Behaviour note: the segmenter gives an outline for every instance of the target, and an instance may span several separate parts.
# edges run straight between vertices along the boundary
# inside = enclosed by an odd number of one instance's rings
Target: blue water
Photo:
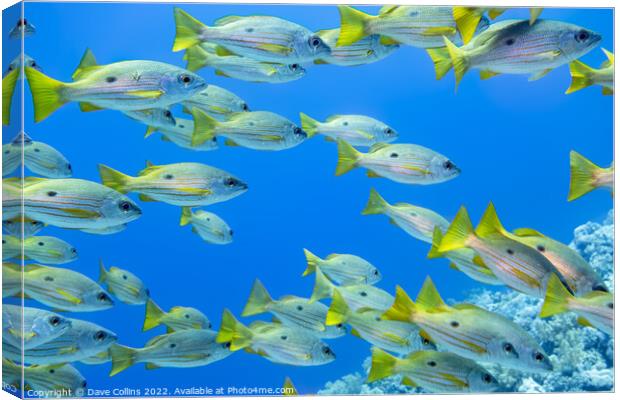
[[[135,175],[149,159],[156,164],[190,161],[206,163],[231,172],[250,184],[250,190],[240,197],[207,208],[223,217],[235,231],[234,243],[226,246],[208,245],[186,227],[179,227],[180,208],[161,203],[139,203],[144,215],[125,231],[108,237],[51,228],[42,231],[72,243],[79,250],[79,260],[66,266],[96,279],[99,260],[132,271],[146,282],[155,301],[166,310],[175,305],[197,306],[217,325],[224,307],[240,314],[255,278],[260,278],[274,297],[288,294],[310,296],[314,279],[300,277],[305,267],[304,246],[323,256],[333,252],[359,254],[380,268],[385,278],[377,285],[391,292],[397,283],[415,294],[428,274],[446,298],[461,299],[466,291],[482,286],[448,267],[446,260],[427,260],[428,245],[412,238],[380,216],[360,216],[372,186],[391,202],[402,201],[431,208],[451,220],[460,205],[466,205],[475,221],[491,199],[506,227],[533,227],[563,242],[572,239],[572,228],[587,220],[602,219],[611,205],[610,193],[600,190],[568,204],[568,153],[573,148],[603,166],[612,162],[613,97],[603,97],[599,88],[590,88],[568,96],[563,94],[570,82],[567,65],[536,82],[528,82],[526,76],[501,76],[481,82],[474,71],[467,74],[455,96],[453,74],[436,82],[432,63],[424,50],[405,47],[379,63],[351,68],[332,66],[310,67],[304,79],[281,85],[255,84],[216,76],[211,69],[199,71],[209,82],[227,88],[245,99],[253,110],[270,110],[297,122],[300,110],[320,120],[334,114],[366,114],[386,122],[400,132],[400,142],[422,144],[450,157],[463,171],[457,179],[433,186],[410,186],[382,179],[368,179],[361,169],[335,178],[336,147],[317,137],[293,149],[279,152],[262,152],[222,146],[217,152],[201,153],[182,149],[153,137],[143,140],[145,127],[115,111],[81,113],[76,104],[68,104],[40,123],[34,125],[30,94],[25,93],[25,129],[35,139],[56,147],[71,161],[76,178],[98,181],[98,162]],[[171,4],[69,4],[25,3],[25,17],[37,27],[36,35],[26,39],[25,52],[36,60],[48,76],[68,81],[86,48],[90,47],[101,64],[130,59],[157,60],[183,66],[182,54],[171,51],[175,31]],[[325,382],[357,369],[369,353],[369,344],[351,336],[330,342],[338,360],[325,366],[303,368],[273,364],[258,356],[240,352],[216,364],[199,368],[146,370],[139,364],[109,379],[109,365],[89,366],[76,364],[92,389],[255,386],[278,388],[289,375],[301,393],[315,393]],[[260,14],[283,17],[315,30],[337,27],[340,21],[336,7],[282,6],[183,5],[183,9],[207,24],[222,16]],[[113,309],[95,313],[74,313],[72,317],[91,320],[116,332],[122,344],[138,348],[164,329],[141,333],[145,308],[118,303]],[[613,49],[613,15],[610,9],[545,9],[542,17],[574,23],[603,34],[602,48]],[[16,41],[3,49],[3,71],[18,52]],[[581,60],[597,67],[605,58],[597,48]],[[4,27],[13,25],[18,15],[13,9],[3,14]],[[527,18],[527,9],[507,12],[504,18]],[[2,130],[5,143],[14,136],[14,127]],[[379,7],[361,7],[375,14]]]

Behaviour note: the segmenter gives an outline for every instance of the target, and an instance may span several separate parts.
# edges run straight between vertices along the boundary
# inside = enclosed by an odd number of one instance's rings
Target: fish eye
[[[150,291],[147,287],[147,289],[145,289],[145,293],[147,297],[150,297]]]
[[[85,380],[83,380],[81,384],[81,385],[82,388],[86,388],[87,386],[87,381]]]
[[[48,371],[50,374],[54,374],[55,373],[55,369],[51,368],[53,369],[51,369]]]
[[[76,248],[72,248],[70,249],[71,253],[76,254],[77,254],[77,250]]]
[[[455,165],[449,160],[445,162],[444,161],[443,167],[447,170],[451,170],[455,168]]]
[[[299,64],[292,64],[288,66],[290,67],[289,68],[293,71],[297,71],[299,68]]]
[[[188,85],[186,84],[190,84],[193,80],[193,77],[187,74],[182,74],[178,76],[178,78],[179,82]]]
[[[2,244],[6,244],[6,240],[4,239],[2,239]]]
[[[309,41],[310,45],[315,48],[319,47],[322,43],[321,39],[315,36],[313,37],[311,37]]]
[[[248,110],[249,112],[249,107],[247,103],[243,103],[242,106],[242,110],[247,112]]]
[[[121,201],[118,206],[121,211],[127,212],[131,210],[132,208],[132,206],[130,202],[126,201]]]
[[[231,342],[228,342],[223,345],[227,348],[230,348],[231,346]]]
[[[608,292],[608,290],[604,285],[600,284],[596,284],[592,289],[594,291]]]
[[[376,268],[373,273],[376,277],[377,276],[379,275],[379,272]]]
[[[540,245],[538,245],[537,248],[537,250],[541,252],[545,252],[545,250],[546,250],[544,246]]]
[[[515,39],[514,38],[510,38],[505,41],[505,43],[508,47],[509,46],[513,45],[515,43]]]
[[[375,52],[374,50],[370,49],[367,51],[367,56],[372,56]]]
[[[234,232],[231,228],[229,231],[229,235],[232,236],[233,236]]]
[[[48,282],[53,282],[54,280],[54,278],[50,276],[46,276],[45,278],[44,276],[44,280]]]
[[[30,63],[31,68],[32,67],[36,67],[37,65],[35,61],[33,59]]]
[[[108,83],[114,83],[117,79],[117,78],[113,76],[109,76],[105,78],[105,81]]]
[[[583,42],[589,39],[590,36],[588,32],[584,30],[582,30],[575,34],[575,38],[577,41],[578,42]]]
[[[225,179],[224,184],[229,187],[233,187],[237,185],[238,185],[239,181],[237,179],[230,177]]]
[[[488,373],[484,373],[482,376],[482,378],[483,382],[487,383],[491,383],[493,381],[493,377],[489,374]]]
[[[107,334],[103,331],[97,331],[94,335],[94,339],[97,341],[103,341],[107,336]]]
[[[60,324],[61,320],[61,318],[57,316],[53,316],[51,317],[50,317],[49,321],[52,326],[58,326]]]
[[[430,340],[426,338],[422,338],[422,344],[427,345],[429,345],[430,344]]]
[[[613,310],[614,308],[614,304],[612,303],[607,303],[607,307]]]
[[[337,328],[342,328],[343,326],[342,322],[341,324],[340,322],[338,325],[337,323]]]
[[[323,347],[323,353],[327,355],[329,355],[333,354],[332,350],[328,347],[327,346]]]
[[[51,197],[55,197],[57,194],[57,192],[53,191],[48,191],[47,194],[47,196]]]
[[[109,296],[105,293],[104,292],[100,292],[97,296],[97,300],[102,301],[108,301],[110,300]]]
[[[186,319],[190,319],[190,315],[189,314],[185,314],[184,316]]]
[[[13,66],[9,66],[8,69],[9,72],[13,70],[14,69]]]
[[[70,171],[72,171],[72,165],[71,164],[67,164],[67,169]]]
[[[538,352],[535,352],[534,355],[534,359],[538,362],[542,362],[545,358],[545,357],[542,353]]]
[[[504,343],[503,348],[503,350],[507,353],[512,353],[514,352],[514,348],[512,344],[510,343]]]
[[[394,132],[393,129],[392,129],[388,127],[384,129],[384,133],[387,135],[391,135],[395,133]]]
[[[168,118],[172,116],[172,115],[171,111],[167,110],[165,110],[163,114],[164,114],[164,116]]]
[[[427,364],[427,365],[431,367],[434,367],[438,364],[435,361],[431,360],[432,361],[428,361]]]

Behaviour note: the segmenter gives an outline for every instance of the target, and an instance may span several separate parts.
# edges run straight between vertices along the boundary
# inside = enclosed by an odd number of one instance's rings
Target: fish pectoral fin
[[[70,214],[75,217],[87,219],[94,218],[96,218],[100,216],[100,214],[94,211],[90,211],[81,209],[68,208],[63,210],[64,211],[69,214]]]
[[[392,342],[400,345],[405,346],[409,344],[409,341],[405,338],[403,338],[395,334],[391,333],[384,333],[383,336],[387,339]]]
[[[230,139],[226,139],[224,142],[225,145],[228,146],[235,147],[239,147],[239,143],[238,145],[234,140]]]
[[[481,70],[480,73],[480,78],[481,80],[485,80],[489,79],[498,75],[500,75],[500,73],[494,72],[490,70]]]
[[[230,75],[229,75],[223,71],[218,69],[219,70],[215,70],[215,74],[219,76],[226,77],[230,77]]]
[[[546,69],[533,74],[528,78],[528,81],[535,81],[540,79],[547,75],[548,73],[552,71],[551,67],[550,69]]]
[[[59,354],[71,354],[75,353],[80,349],[76,346],[68,346],[70,347],[66,347],[59,349]]]
[[[141,194],[138,196],[141,201],[146,202],[155,202],[158,201],[149,196],[144,194]]]
[[[400,384],[413,387],[417,387],[418,386],[416,382],[414,382],[410,377],[404,376]]]
[[[282,140],[282,137],[277,135],[262,135],[260,136],[261,140],[273,142],[277,142]]]
[[[578,317],[577,319],[577,323],[582,326],[587,327],[593,327],[593,326],[586,318],[582,317]]]
[[[194,188],[179,188],[179,190],[185,193],[195,195],[199,195],[203,196],[204,195],[208,195],[212,194],[212,191],[208,189]]]
[[[361,136],[365,138],[370,140],[374,139],[374,137],[373,135],[366,132],[362,130],[356,130],[356,134],[357,133]]]
[[[456,27],[446,26],[444,27],[434,27],[428,28],[422,32],[423,37],[424,36],[451,36],[455,34],[456,32]]]
[[[268,52],[275,53],[285,55],[291,53],[292,49],[289,47],[281,45],[275,44],[265,43],[258,45],[259,50],[260,49]]]
[[[152,363],[147,363],[146,362],[145,367],[147,370],[151,370],[160,368],[161,367],[156,364]]]
[[[366,173],[367,177],[372,178],[381,178],[381,176],[375,172],[370,170],[367,170]]]
[[[158,98],[164,94],[164,92],[160,90],[137,90],[133,91],[129,91],[125,93],[128,95],[145,98],[151,98],[153,99]]]
[[[602,94],[608,96],[608,95],[612,95],[614,94],[614,90],[610,88],[606,87],[603,87],[602,92]]]
[[[385,45],[397,45],[401,43],[392,38],[385,36],[381,36],[380,39],[380,44]]]
[[[440,373],[441,376],[445,379],[454,384],[458,387],[461,388],[465,388],[469,386],[468,383],[458,378],[451,374],[445,373]]]
[[[482,257],[477,254],[472,259],[473,264],[483,268],[488,269],[487,265],[484,262],[482,258]]]
[[[70,302],[74,304],[81,304],[83,301],[79,298],[60,288],[59,288],[55,291],[63,297]]]
[[[99,107],[90,103],[84,102],[80,102],[79,105],[79,107],[82,112],[86,112],[99,111],[104,109],[105,108]]]

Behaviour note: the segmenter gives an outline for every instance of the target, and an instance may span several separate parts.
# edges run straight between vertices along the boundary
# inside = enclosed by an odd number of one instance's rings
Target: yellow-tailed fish
[[[442,253],[463,248],[469,248],[475,251],[480,257],[485,265],[494,273],[497,278],[513,289],[538,298],[544,298],[548,279],[554,274],[558,274],[558,271],[550,261],[537,251],[519,241],[517,236],[510,233],[502,225],[497,215],[493,202],[489,204],[477,228],[474,230],[465,207],[461,208],[440,243],[438,251]]]
[[[34,35],[36,32],[36,28],[31,22],[24,18],[19,18],[15,26],[9,31],[9,37],[12,39],[19,39],[23,37],[28,37]]]
[[[2,79],[2,125],[9,125],[10,121],[10,117],[12,100],[15,88],[19,79],[21,76],[21,68],[22,64],[26,67],[28,67],[40,70],[40,68],[36,61],[27,55],[23,53],[23,60],[20,53],[9,65]],[[3,174],[6,175],[7,173],[3,168]],[[6,158],[6,153],[4,153],[4,157]]]
[[[112,365],[110,376],[114,376],[129,367],[138,363],[146,363],[146,369],[153,369],[163,367],[188,368],[204,366],[223,359],[232,354],[229,348],[229,343],[216,343],[217,331],[198,329],[196,330],[187,330],[170,333],[154,337],[146,343],[145,347],[137,349],[116,344],[111,346],[110,350]]]
[[[332,281],[339,285],[364,284],[372,285],[380,281],[382,276],[379,270],[369,262],[358,256],[347,254],[330,254],[324,260],[304,248],[304,252],[307,262],[307,267],[302,276],[307,276],[319,270],[324,274]]]
[[[24,384],[32,391],[39,393],[45,393],[45,397],[56,397],[62,394],[62,397],[84,397],[86,393],[87,381],[76,368],[69,364],[37,365],[24,366],[15,364],[12,360],[2,359],[3,381],[8,384],[14,383],[21,388],[22,374],[23,371]]]
[[[26,264],[24,268],[24,294],[29,297],[47,306],[60,310],[76,312],[98,311],[107,309],[113,306],[114,302],[106,291],[101,288],[98,284],[82,274],[68,269],[50,267],[37,264]]]
[[[548,237],[535,230],[527,228],[520,228],[513,231],[518,238],[518,240],[536,250],[550,261],[555,267],[576,296],[582,296],[592,291],[608,292],[609,290],[597,272],[581,257],[578,252],[566,245]]]
[[[332,283],[321,271],[321,269],[315,269],[316,274],[315,283],[310,300],[311,304],[319,300],[332,297],[335,290],[337,289],[345,300],[348,306],[351,310],[356,311],[360,309],[367,308],[384,311],[390,308],[394,300],[393,296],[385,291],[372,285],[364,284],[352,284],[344,286],[338,286]]]
[[[496,363],[509,368],[525,371],[540,372],[553,370],[551,362],[543,350],[524,329],[505,317],[470,304],[463,303],[452,306],[445,304],[431,280],[427,278],[414,304],[402,287],[397,286],[395,303],[382,317],[386,319],[413,323],[420,327],[422,336],[426,337],[442,349],[476,361]]]
[[[47,365],[73,362],[90,357],[107,350],[117,339],[116,334],[94,323],[76,319],[70,319],[71,323],[71,328],[61,335],[36,347],[24,351],[24,358],[22,359],[20,348],[4,343],[3,350],[3,356],[12,361],[28,364]]]
[[[497,380],[487,370],[471,360],[452,353],[428,350],[415,352],[404,358],[398,358],[378,348],[373,348],[371,368],[368,377],[368,382],[372,382],[395,375],[403,375],[402,384],[415,387],[420,387],[431,393],[481,393],[498,391],[501,387]]]
[[[231,199],[247,191],[248,185],[236,177],[227,172],[204,164],[189,162],[157,166],[147,162],[147,167],[138,173],[137,177],[126,175],[102,164],[99,165],[99,170],[103,184],[121,193],[135,192],[140,194],[141,201],[159,201],[178,206],[199,206],[213,204]]]
[[[473,250],[469,248],[461,248],[444,252],[439,252],[439,247],[443,238],[443,233],[437,226],[434,232],[432,245],[427,257],[431,259],[444,257],[450,261],[450,267],[463,273],[473,280],[491,285],[504,285],[504,283],[497,278],[491,269],[488,268],[480,256]]]
[[[251,111],[248,104],[238,96],[227,90],[215,85],[209,85],[207,88],[195,94],[188,99],[182,102],[186,113],[191,114],[191,110],[195,107],[205,112],[211,116],[219,120],[225,120],[234,113]]]
[[[16,258],[20,258],[22,253],[22,241],[19,237],[8,235],[2,235],[2,259],[4,260]]]
[[[79,179],[54,179],[32,178],[28,177],[23,180],[23,189],[19,186],[22,180],[3,179],[3,219],[13,219],[22,216],[22,205],[26,218],[62,228],[81,229],[103,229],[124,224],[139,218],[142,212],[138,206],[126,196],[101,184]]]
[[[192,211],[192,209],[188,207],[183,207],[180,222],[180,226],[184,226],[188,224],[192,224],[192,231],[201,237],[205,242],[216,244],[228,244],[232,242],[233,238],[233,231],[224,220],[215,214],[202,210]]]
[[[593,68],[578,60],[572,61],[570,65],[571,82],[570,86],[565,93],[569,94],[590,86],[593,85],[597,85],[602,86],[602,91],[603,95],[612,95],[614,92],[614,54],[604,49],[602,49],[608,60],[603,62],[599,69]]]
[[[377,214],[385,214],[390,220],[390,222],[404,230],[408,234],[417,239],[432,244],[433,232],[437,227],[443,231],[447,230],[449,223],[446,219],[432,210],[406,203],[398,203],[391,205],[384,200],[375,189],[371,189],[370,196],[366,207],[362,212],[363,215]]]
[[[352,44],[345,46],[336,46],[340,33],[340,29],[331,29],[329,30],[322,30],[315,33],[325,42],[330,49],[330,53],[314,61],[315,64],[329,64],[343,66],[355,66],[373,63],[381,60],[392,54],[396,50],[400,47],[398,44],[392,43],[383,44],[381,35],[373,35],[367,36]]]
[[[304,113],[300,113],[300,117],[303,130],[311,136],[317,134],[325,135],[327,141],[336,141],[340,138],[353,146],[360,146],[369,147],[379,143],[388,143],[398,139],[398,133],[391,127],[382,122],[370,117],[359,115],[333,115],[324,122],[320,122],[311,118]]]
[[[228,16],[217,20],[213,26],[207,26],[179,8],[174,8],[174,15],[176,26],[176,35],[172,51],[178,51],[194,46],[203,42],[209,42],[217,44],[240,56],[246,57],[261,61],[282,63],[287,64],[309,62],[330,53],[329,48],[320,37],[300,25],[280,18],[269,16]]]
[[[192,145],[199,145],[207,141],[211,141],[215,136],[222,136],[226,138],[225,144],[231,146],[240,146],[257,150],[277,151],[291,148],[297,146],[312,136],[289,120],[274,113],[261,111],[239,113],[232,115],[227,121],[218,121],[199,109],[193,109],[192,113],[194,117],[194,134],[192,140]]]
[[[124,114],[130,118],[145,124],[148,128],[145,137],[148,137],[152,132],[150,131],[159,128],[174,127],[176,124],[176,119],[169,108],[154,108],[156,109],[151,109],[131,111],[125,111]]]
[[[244,317],[251,316],[268,312],[272,314],[281,322],[286,325],[299,328],[320,338],[335,338],[343,336],[346,332],[343,324],[333,324],[328,327],[325,323],[328,307],[319,302],[309,303],[309,299],[293,296],[284,296],[278,300],[274,300],[260,281],[256,279],[253,285],[250,296],[242,313]]]
[[[383,177],[400,183],[426,185],[440,183],[453,179],[459,175],[461,171],[453,162],[444,156],[430,149],[414,144],[392,144],[378,143],[372,146],[367,154],[358,151],[345,141],[338,139],[338,162],[335,175],[341,175],[357,167],[362,167],[368,169],[367,176],[372,177]]]
[[[107,285],[108,291],[123,303],[133,305],[141,305],[146,303],[150,295],[149,289],[145,285],[136,275],[126,270],[113,266],[106,270],[103,261],[100,259],[100,273],[99,282]]]
[[[459,36],[451,7],[407,6],[383,6],[378,16],[370,15],[348,6],[339,6],[341,22],[340,35],[337,42],[337,46],[348,46],[370,35],[383,35],[382,43],[387,44],[400,43],[421,48],[431,48],[443,46],[443,37],[445,36],[460,42]],[[478,26],[479,31],[485,30],[489,22],[485,19],[481,20]]]
[[[25,167],[34,173],[49,178],[70,178],[73,172],[70,162],[56,149],[44,143],[32,140],[27,134],[23,133],[23,156]]]
[[[335,355],[331,348],[314,335],[304,330],[277,323],[267,323],[260,321],[256,321],[248,328],[238,321],[229,310],[225,309],[222,318],[221,327],[217,337],[217,343],[230,343],[230,351],[237,351],[242,349],[262,356],[275,363],[300,366],[314,366],[327,364],[335,360]]]
[[[289,377],[286,377],[283,386],[283,393],[281,393],[285,396],[298,396],[299,394],[292,381]]]
[[[3,230],[10,235],[20,237],[27,237],[35,235],[42,230],[46,226],[42,222],[28,219],[14,218],[16,219],[11,219],[3,220],[2,223]]]
[[[457,88],[465,73],[471,69],[478,69],[483,80],[499,74],[525,74],[530,75],[529,81],[540,79],[553,69],[570,62],[589,52],[600,42],[601,36],[594,32],[578,26],[560,21],[542,20],[530,25],[528,20],[505,20],[491,25],[487,30],[476,36],[466,45],[458,47],[447,38],[444,38],[447,52],[428,52],[435,65],[437,78],[441,78],[451,66],[454,68]]]
[[[258,61],[247,57],[241,57],[231,53],[223,48],[218,49],[216,54],[209,53],[199,46],[194,46],[186,50],[187,62],[187,68],[191,71],[196,71],[205,67],[210,67],[215,69],[216,75],[251,82],[274,83],[284,83],[296,80],[302,78],[307,71],[298,63],[286,64],[271,63]]]
[[[613,196],[614,186],[614,166],[613,161],[610,166],[606,168],[600,167],[575,151],[570,151],[570,184],[568,197],[568,201],[572,201],[598,188],[605,188],[610,189]]]
[[[542,318],[566,312],[575,312],[578,316],[578,323],[584,326],[590,326],[600,330],[610,335],[613,335],[614,316],[614,296],[612,293],[599,291],[592,291],[582,296],[578,297],[573,296],[555,275],[549,282],[546,297],[540,313]]]
[[[63,240],[55,237],[47,236],[31,236],[23,240],[23,254],[24,258],[38,263],[51,264],[55,265],[68,263],[74,261],[78,258],[78,254],[77,249],[70,244]]]
[[[206,87],[207,83],[199,76],[182,68],[160,62],[140,60],[119,62],[98,66],[91,52],[87,50],[73,76],[73,82],[62,82],[51,78],[33,68],[24,68],[32,94],[36,122],[43,120],[60,107],[69,102],[79,102],[83,111],[90,111],[104,108],[124,111],[164,107],[185,100]]]
[[[3,342],[7,342],[15,347],[20,348],[28,349],[36,347],[61,335],[71,328],[71,322],[68,318],[53,312],[41,309],[30,307],[24,307],[8,304],[3,304],[2,311],[2,330]]]
[[[494,19],[504,13],[508,8],[495,8],[473,7],[453,7],[453,15],[464,44],[467,44],[473,37],[476,32],[479,22],[485,13],[488,13],[490,19]],[[543,8],[532,7],[534,8],[530,8],[530,17],[529,21],[530,25],[534,24],[542,12]]]
[[[400,354],[407,354],[412,351],[424,349],[434,349],[434,345],[424,338],[420,336],[420,330],[416,325],[398,321],[392,321],[381,319],[383,312],[366,308],[354,312],[347,306],[346,302],[338,290],[335,290],[329,310],[326,319],[327,326],[340,325],[346,323],[350,325],[352,334],[359,337],[373,345],[388,351],[394,352]]]
[[[148,299],[146,303],[146,310],[145,319],[143,325],[143,331],[149,330],[161,325],[167,326],[168,332],[181,330],[196,329],[211,329],[212,325],[208,318],[201,312],[195,308],[189,307],[177,306],[173,307],[167,312],[161,309],[152,299]]]

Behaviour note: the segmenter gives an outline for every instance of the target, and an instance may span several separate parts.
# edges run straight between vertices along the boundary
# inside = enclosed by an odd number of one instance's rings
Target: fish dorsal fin
[[[162,167],[160,166],[154,165],[153,163],[147,160],[146,163],[146,168],[142,170],[138,173],[138,176],[142,176],[147,175],[160,169]]]
[[[443,300],[440,295],[430,277],[427,277],[422,288],[418,294],[415,303],[428,310],[433,310],[444,309],[448,307]]]
[[[472,263],[477,266],[484,268],[488,268],[488,267],[482,258],[479,254],[476,254],[472,259]]]
[[[585,327],[592,327],[592,325],[586,318],[582,317],[578,317],[577,319],[577,323]]]
[[[521,237],[537,236],[538,237],[546,237],[541,233],[533,229],[529,228],[518,228],[513,231],[514,235]]]
[[[357,329],[353,328],[352,327],[350,331],[351,335],[352,335],[359,338],[363,338],[362,337]]]
[[[373,145],[372,145],[369,150],[369,153],[373,153],[389,146],[391,146],[387,143],[377,143]]]
[[[603,68],[606,68],[614,65],[614,54],[603,48],[602,49],[607,58],[600,66],[601,70]]]
[[[583,298],[588,299],[592,299],[600,297],[607,297],[613,298],[613,297],[610,293],[602,291],[597,291],[599,290],[595,291],[592,291],[582,296]]]
[[[279,301],[283,301],[300,300],[306,300],[294,295],[287,295],[280,297]]]
[[[475,310],[479,311],[488,312],[488,311],[482,308],[472,304],[468,303],[461,303],[453,306],[453,308],[457,309],[458,310]]]
[[[331,122],[342,117],[342,115],[335,114],[337,115],[332,115],[327,118],[326,121],[327,122]]]
[[[146,342],[145,347],[152,346],[156,345],[158,343],[167,337],[170,334],[165,334],[163,335],[155,336]]]
[[[443,237],[443,234],[438,226],[435,226],[433,233],[431,248],[428,254],[427,253],[427,258],[431,259],[435,258],[439,258],[443,256],[443,253],[438,250],[440,244]]]
[[[329,255],[324,259],[329,260],[331,260],[340,256],[341,256],[341,254],[335,253]]]
[[[81,79],[83,78],[92,72],[97,70],[101,68],[97,63],[94,55],[91,50],[87,48],[85,52],[82,57],[78,66],[72,75],[73,80]]]
[[[490,202],[480,222],[475,231],[478,236],[482,238],[490,236],[496,234],[500,234],[505,235],[506,231],[502,225],[497,215],[497,213],[493,203]]]
[[[400,6],[392,5],[388,5],[384,6],[380,9],[379,14],[382,15],[388,14],[392,12],[398,8]]]
[[[410,377],[404,376],[401,382],[402,385],[413,387],[417,387],[418,386],[416,382],[411,379]]]
[[[226,25],[230,23],[238,21],[244,18],[244,17],[239,16],[232,15],[228,16],[227,16],[217,19],[214,23],[215,26],[221,26]]]

